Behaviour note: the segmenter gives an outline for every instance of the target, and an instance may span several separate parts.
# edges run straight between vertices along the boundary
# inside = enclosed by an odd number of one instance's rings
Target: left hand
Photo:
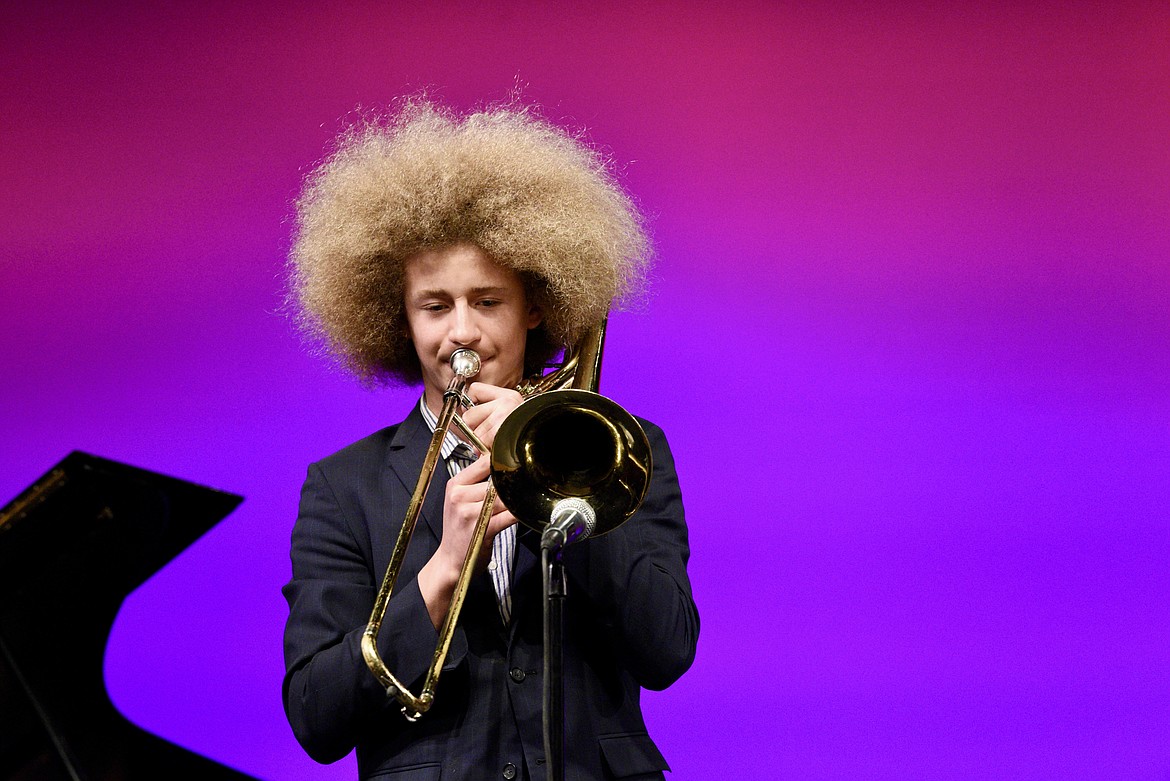
[[[476,405],[464,411],[461,418],[490,449],[493,445],[495,434],[500,426],[510,413],[524,401],[520,393],[513,389],[503,388],[480,382],[472,382],[465,392]]]

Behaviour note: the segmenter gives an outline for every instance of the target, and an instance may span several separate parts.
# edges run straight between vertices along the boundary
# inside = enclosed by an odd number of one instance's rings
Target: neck
[[[424,400],[429,410],[437,417],[440,415],[443,403],[443,397],[442,392],[435,392],[428,388],[424,388]]]

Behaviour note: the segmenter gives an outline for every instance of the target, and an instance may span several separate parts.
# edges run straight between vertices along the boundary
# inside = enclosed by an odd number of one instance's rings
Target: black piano
[[[253,778],[141,730],[118,713],[108,697],[102,674],[105,648],[116,613],[125,597],[234,509],[243,498],[75,451],[0,511],[0,778],[9,781],[132,781],[177,778],[238,780]]]

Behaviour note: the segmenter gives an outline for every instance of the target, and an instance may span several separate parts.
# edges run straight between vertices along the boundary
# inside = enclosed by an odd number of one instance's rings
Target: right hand
[[[477,524],[483,502],[488,490],[490,471],[490,456],[485,454],[448,481],[445,495],[442,538],[436,552],[419,573],[418,582],[433,623],[438,630],[444,619]],[[477,571],[485,570],[491,558],[492,540],[502,530],[516,523],[516,519],[497,497],[494,504],[477,563]]]

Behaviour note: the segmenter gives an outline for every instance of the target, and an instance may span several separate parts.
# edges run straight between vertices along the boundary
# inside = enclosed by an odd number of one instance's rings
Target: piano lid
[[[75,450],[0,511],[0,779],[39,781],[104,779],[132,781],[163,778],[242,779],[252,778],[141,730],[118,713],[110,701],[102,675],[102,661],[114,618],[125,597],[233,510],[243,498]]]

